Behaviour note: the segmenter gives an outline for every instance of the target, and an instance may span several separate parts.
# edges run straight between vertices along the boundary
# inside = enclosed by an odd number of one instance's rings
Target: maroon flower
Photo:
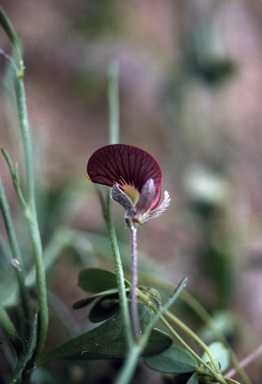
[[[159,165],[155,159],[149,154],[143,150],[130,145],[119,144],[105,146],[99,149],[90,157],[87,166],[87,176],[92,182],[112,187],[111,194],[112,199],[121,204],[126,210],[126,219],[132,219],[132,221],[140,224],[145,221],[162,213],[167,207],[170,201],[169,194],[165,191],[165,197],[163,202],[158,209],[156,208],[160,200],[161,190],[162,173]]]

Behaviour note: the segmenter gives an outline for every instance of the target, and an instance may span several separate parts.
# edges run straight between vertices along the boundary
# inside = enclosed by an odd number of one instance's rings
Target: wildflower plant
[[[137,245],[136,236],[138,226],[150,219],[158,216],[166,210],[170,201],[169,193],[165,191],[164,200],[158,208],[157,206],[160,200],[162,174],[160,166],[154,158],[144,150],[130,145],[118,144],[103,147],[97,150],[90,158],[87,165],[87,176],[92,182],[109,186],[111,189],[110,194],[112,199],[124,207],[126,211],[125,216],[125,220],[131,235],[131,258],[132,264],[131,301],[131,314],[133,330],[135,337],[138,338],[139,328],[137,310],[136,294],[137,286]]]
[[[97,326],[83,333],[75,334],[74,325],[70,321],[68,328],[71,333],[71,339],[44,352],[49,324],[49,308],[54,298],[47,290],[46,273],[63,247],[77,247],[78,240],[87,240],[84,236],[68,228],[56,233],[46,248],[43,249],[36,210],[35,195],[35,180],[31,138],[26,105],[26,100],[23,80],[24,70],[20,41],[14,28],[2,8],[0,6],[0,22],[13,46],[13,55],[0,51],[3,58],[7,61],[8,73],[14,86],[20,125],[24,147],[26,178],[26,186],[21,185],[19,173],[7,151],[2,148],[2,152],[10,171],[14,187],[29,230],[33,256],[33,270],[28,271],[25,267],[24,258],[17,236],[3,184],[0,182],[0,204],[6,228],[8,243],[1,237],[1,257],[8,262],[3,266],[15,273],[18,294],[13,303],[13,309],[21,308],[21,324],[15,324],[9,313],[9,306],[4,299],[0,303],[0,325],[3,342],[1,346],[10,364],[10,369],[3,379],[8,383],[33,383],[34,373],[40,367],[45,368],[49,362],[57,360],[76,360],[119,359],[124,362],[113,383],[124,384],[132,382],[136,368],[141,357],[149,368],[172,375],[181,375],[181,382],[191,384],[214,382],[225,384],[238,382],[223,373],[228,367],[230,359],[234,366],[233,374],[237,373],[242,376],[242,384],[251,384],[222,335],[213,327],[214,333],[219,340],[208,346],[181,320],[169,310],[180,295],[193,305],[196,301],[184,290],[186,279],[182,279],[165,303],[161,303],[160,295],[154,287],[146,287],[138,284],[137,259],[137,231],[140,225],[164,212],[170,203],[170,196],[166,191],[161,204],[161,190],[162,172],[156,160],[144,150],[130,145],[118,144],[118,117],[117,72],[116,67],[111,67],[109,75],[110,134],[110,144],[95,151],[88,161],[87,168],[87,176],[93,183],[104,185],[110,188],[105,195],[99,185],[97,190],[108,232],[115,272],[95,267],[82,269],[79,274],[78,283],[79,287],[90,294],[72,305],[75,310],[90,307],[89,320]],[[124,220],[130,232],[131,282],[125,278],[125,273],[111,213],[111,199],[122,205],[125,210]],[[198,351],[192,348],[179,333],[185,334],[194,344],[198,345]],[[202,317],[212,326],[212,321],[201,306]],[[156,327],[160,321],[165,328],[165,332]],[[61,316],[61,324],[67,325],[66,316]],[[0,280],[1,290],[4,284]]]

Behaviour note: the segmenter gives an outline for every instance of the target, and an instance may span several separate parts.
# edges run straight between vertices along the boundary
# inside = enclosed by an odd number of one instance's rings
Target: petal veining
[[[115,144],[102,147],[93,153],[88,162],[87,167],[87,176],[92,182],[105,185],[112,187],[116,182],[120,187],[131,199],[135,203],[138,201],[141,191],[147,180],[151,179],[154,181],[155,189],[155,195],[151,205],[150,209],[154,209],[160,200],[162,175],[160,167],[156,160],[147,152],[139,148],[130,145],[120,144]]]

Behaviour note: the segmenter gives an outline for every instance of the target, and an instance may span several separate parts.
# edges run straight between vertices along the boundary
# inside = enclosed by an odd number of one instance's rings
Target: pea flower
[[[95,151],[88,161],[87,168],[87,177],[94,183],[105,185],[111,187],[111,198],[123,206],[126,210],[125,219],[129,226],[130,222],[137,226],[150,219],[158,216],[166,210],[170,202],[170,198],[169,193],[165,190],[163,202],[158,206],[161,195],[161,189],[162,173],[159,165],[155,159],[147,152],[139,148],[129,145],[119,144],[105,146]]]

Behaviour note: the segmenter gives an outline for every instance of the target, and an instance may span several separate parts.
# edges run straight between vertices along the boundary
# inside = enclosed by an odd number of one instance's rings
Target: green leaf
[[[87,297],[89,298],[84,298],[76,302],[72,305],[73,309],[80,309],[88,305],[93,301],[104,296],[112,294],[118,293],[118,289],[116,288],[105,291],[101,292],[100,292],[91,296]]]
[[[184,350],[174,345],[173,345],[161,353],[157,355],[146,357],[144,360],[147,366],[152,369],[160,372],[174,374],[179,374],[183,373],[192,372],[198,367],[196,360]]]
[[[79,287],[88,292],[92,292],[96,293],[107,290],[112,289],[117,287],[117,279],[116,274],[110,271],[105,270],[98,268],[87,268],[80,271],[79,275],[78,282]],[[125,281],[126,287],[130,287],[130,283],[126,280]]]
[[[172,343],[172,340],[170,336],[166,333],[156,328],[153,328],[149,338],[148,343],[144,350],[142,354],[142,356],[149,356],[158,354],[170,347]]]
[[[126,357],[127,349],[126,335],[122,319],[122,315],[119,311],[115,316],[95,328],[59,345],[39,358],[36,364],[40,366],[48,362],[59,359],[79,359],[83,360],[96,359],[122,359]],[[153,329],[147,345],[142,354],[144,356],[160,353],[171,345],[172,341],[169,335],[156,329]],[[154,317],[154,312],[148,306],[140,304],[138,307],[139,309],[139,315],[141,329],[142,333],[146,326]]]
[[[222,342],[214,342],[208,346],[209,351],[218,367],[222,372],[226,370],[229,366],[230,360],[229,352]],[[210,363],[210,359],[207,353],[205,352],[202,357],[202,358],[205,362]]]

